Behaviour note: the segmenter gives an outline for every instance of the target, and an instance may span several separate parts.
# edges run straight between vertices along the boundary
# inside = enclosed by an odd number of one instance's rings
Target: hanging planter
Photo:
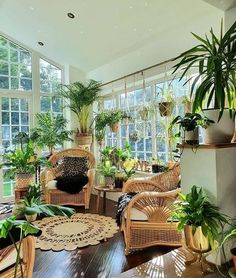
[[[132,131],[134,132],[130,133],[129,138],[130,141],[134,143],[140,140],[140,136],[138,131]]]
[[[110,127],[112,131],[112,132],[117,133],[119,129],[119,123],[117,122],[115,123],[113,123]]]
[[[147,107],[143,107],[139,112],[140,117],[142,121],[147,121],[149,117],[149,108]]]
[[[165,102],[161,102],[158,104],[159,106],[160,115],[163,117],[166,117],[171,116],[173,109],[173,103],[171,102],[163,101]]]

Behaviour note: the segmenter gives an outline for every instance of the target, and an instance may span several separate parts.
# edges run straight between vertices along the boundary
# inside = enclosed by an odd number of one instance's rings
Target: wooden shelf
[[[228,143],[216,144],[202,144],[191,146],[193,145],[185,144],[178,144],[177,146],[178,148],[187,149],[193,149],[191,148],[198,149],[216,149],[227,148],[231,148],[236,147],[236,142],[232,143]]]

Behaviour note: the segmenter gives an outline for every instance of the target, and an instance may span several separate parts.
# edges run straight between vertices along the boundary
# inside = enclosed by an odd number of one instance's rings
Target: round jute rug
[[[74,250],[77,248],[84,247],[90,245],[94,245],[98,244],[101,240],[105,240],[112,237],[118,230],[115,220],[110,217],[101,216],[96,214],[89,214],[77,213],[70,218],[59,216],[51,217],[47,217],[40,221],[35,221],[34,224],[39,227],[42,231],[41,235],[36,241],[36,248],[40,248],[42,250],[52,250],[54,251],[69,250],[67,251]]]

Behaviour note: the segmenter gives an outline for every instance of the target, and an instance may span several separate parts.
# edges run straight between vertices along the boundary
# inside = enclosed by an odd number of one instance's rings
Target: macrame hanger
[[[146,86],[145,81],[144,72],[140,73],[142,74],[142,84],[143,82],[142,86],[143,84],[144,99],[144,104],[146,104]]]
[[[115,105],[114,106],[115,97],[114,85],[114,81],[112,84],[112,110],[116,110],[114,109]]]

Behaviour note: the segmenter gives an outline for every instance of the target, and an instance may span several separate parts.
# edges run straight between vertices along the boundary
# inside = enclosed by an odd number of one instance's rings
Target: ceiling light
[[[67,16],[72,19],[76,18],[74,17],[76,16],[72,13],[71,12],[67,13]]]
[[[40,41],[37,43],[41,46],[44,46],[44,43]]]

